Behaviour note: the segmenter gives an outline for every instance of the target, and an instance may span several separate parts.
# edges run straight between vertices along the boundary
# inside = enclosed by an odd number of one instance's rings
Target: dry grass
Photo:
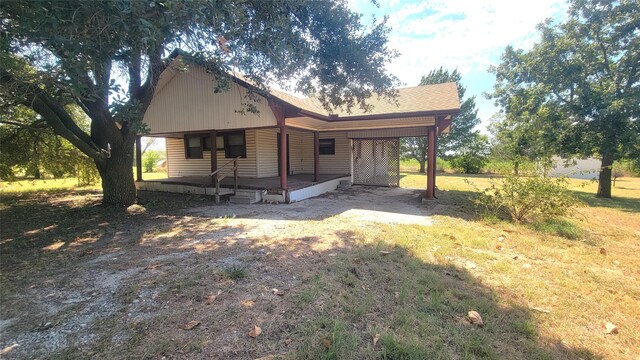
[[[295,218],[296,209],[313,205],[313,200],[290,206],[255,205],[256,211],[237,216],[211,217],[206,210],[191,213],[182,209],[209,204],[199,197],[155,196],[145,204],[146,212],[134,215],[120,210],[95,206],[97,192],[4,194],[2,200],[1,320],[12,320],[1,330],[0,347],[20,344],[6,355],[23,358],[53,354],[54,358],[252,358],[275,354],[288,359],[550,359],[581,358],[636,359],[640,349],[640,324],[636,321],[640,302],[640,179],[620,179],[612,200],[593,199],[594,184],[571,183],[584,204],[559,223],[522,225],[486,218],[471,207],[472,188],[461,176],[444,175],[438,178],[439,200],[426,205],[436,222],[431,226],[355,223],[339,212],[311,218]],[[425,176],[405,173],[402,186],[424,188]],[[479,311],[487,325],[481,329],[468,323],[466,315],[469,310]],[[603,335],[601,325],[608,320],[620,327],[617,335]],[[482,189],[492,180],[484,176],[468,178]],[[256,340],[246,335],[255,323],[263,329]],[[192,331],[179,328],[191,319],[201,321]],[[339,196],[368,196],[355,190]],[[567,231],[577,229],[577,235],[568,240]],[[269,209],[278,209],[278,216],[265,215]]]

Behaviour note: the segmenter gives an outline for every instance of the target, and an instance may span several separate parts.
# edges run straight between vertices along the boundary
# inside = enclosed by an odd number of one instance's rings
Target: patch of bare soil
[[[298,292],[299,285],[310,280],[337,255],[360,242],[354,230],[380,223],[429,225],[431,220],[420,206],[419,192],[403,189],[354,188],[349,190],[289,205],[212,205],[208,199],[149,194],[143,209],[115,209],[98,206],[97,194],[37,195],[22,199],[3,199],[1,240],[0,355],[7,358],[84,357],[183,358],[257,358],[265,355],[286,353],[298,345],[288,334],[304,312],[292,310],[305,295]],[[248,334],[256,325],[261,333],[253,337]]]

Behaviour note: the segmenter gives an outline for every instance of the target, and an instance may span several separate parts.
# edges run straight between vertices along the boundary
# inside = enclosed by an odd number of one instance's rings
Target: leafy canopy
[[[480,122],[474,96],[464,99],[466,88],[461,81],[462,77],[458,70],[450,71],[441,67],[435,70],[431,70],[427,75],[422,76],[420,85],[425,85],[438,84],[450,82],[456,82],[458,93],[461,103],[460,112],[454,116],[449,133],[443,133],[438,137],[437,146],[437,151],[438,157],[445,158],[450,158],[460,153],[461,149],[468,143],[476,141],[479,133],[473,130]],[[416,159],[420,164],[420,170],[424,173],[424,163],[427,157],[426,150],[426,137],[413,137],[411,138],[403,138],[401,145],[401,153],[404,158]]]
[[[603,160],[598,196],[610,197],[611,166],[614,160],[640,156],[640,19],[640,3],[635,0],[610,1],[606,0],[571,0],[568,20],[558,25],[549,20],[539,25],[541,38],[530,51],[518,50],[507,47],[502,57],[502,63],[491,70],[496,74],[497,81],[492,96],[515,121],[524,112],[533,113],[549,109],[563,116],[547,120],[556,125],[558,143],[562,152],[584,156],[599,155]]]

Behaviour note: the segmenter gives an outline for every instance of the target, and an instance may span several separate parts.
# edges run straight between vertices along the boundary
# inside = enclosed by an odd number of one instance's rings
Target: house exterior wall
[[[184,138],[166,138],[166,144],[168,177],[193,176],[198,176],[209,175],[211,172],[211,152],[204,150],[202,159],[185,159]],[[257,177],[257,160],[256,137],[256,130],[248,130],[245,132],[246,150],[247,158],[242,158],[238,160],[238,175],[241,177]],[[218,166],[222,166],[232,159],[225,158],[225,152],[222,150],[217,151],[218,162]]]
[[[278,129],[275,128],[271,129],[266,129],[256,130],[257,154],[257,177],[271,177],[278,176],[278,165],[277,142]]]
[[[192,67],[189,71],[177,73],[155,95],[144,117],[144,121],[150,128],[150,135],[175,133],[182,132],[252,128],[276,125],[276,120],[265,98],[258,96],[260,101],[255,103],[259,113],[239,113],[244,108],[241,102],[246,101],[247,90],[243,87],[232,82],[229,91],[214,93],[215,79],[201,67]]]
[[[335,155],[320,155],[320,174],[352,174],[352,138],[395,138],[405,136],[425,136],[426,128],[419,128],[366,130],[359,131],[329,132],[320,132],[320,139],[335,139]],[[277,138],[280,131],[276,128],[246,130],[247,159],[239,159],[239,177],[273,177],[278,176],[278,165]],[[183,138],[166,138],[167,166],[169,177],[210,175],[210,151],[203,151],[203,159],[185,159],[184,142]],[[290,175],[301,174],[312,174],[314,170],[314,147],[313,133],[289,128],[289,147]],[[224,151],[218,151],[218,163],[220,167],[231,159],[225,158]]]
[[[351,174],[351,139],[347,138],[347,132],[332,132],[330,133],[320,133],[320,139],[332,138],[335,139],[335,155],[319,155],[320,161],[319,168],[320,174]]]

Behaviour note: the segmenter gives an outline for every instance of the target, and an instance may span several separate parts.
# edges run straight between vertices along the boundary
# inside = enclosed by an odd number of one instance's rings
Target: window
[[[187,159],[203,159],[203,146],[202,137],[199,135],[185,135],[185,155]]]
[[[243,131],[241,132],[237,132],[229,133],[225,134],[224,144],[225,154],[225,158],[233,158],[238,157],[246,158],[245,132]]]
[[[322,155],[335,155],[335,139],[319,139],[319,154]]]
[[[225,151],[225,158],[232,158],[239,157],[246,158],[246,154],[245,131],[238,131],[236,132],[221,133],[223,134],[216,136],[216,150]],[[211,140],[210,135],[198,134],[192,135],[185,135],[185,157],[188,159],[203,159],[203,151],[211,151]]]
[[[224,136],[220,135],[219,134],[216,138],[216,144],[217,150],[224,150]],[[211,150],[211,137],[209,136],[204,136],[203,139],[203,145],[204,143],[203,149],[209,151]]]

